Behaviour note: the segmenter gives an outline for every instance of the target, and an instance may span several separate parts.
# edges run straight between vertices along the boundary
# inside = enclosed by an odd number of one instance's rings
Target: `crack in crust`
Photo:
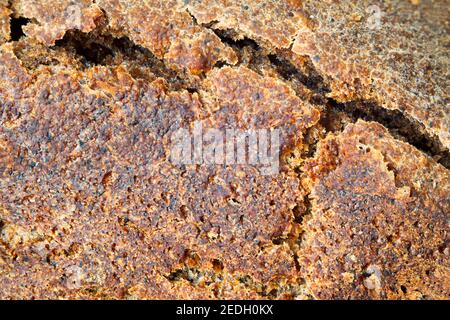
[[[227,1],[227,7],[219,0],[197,1],[81,0],[78,21],[67,20],[68,0],[52,2],[24,0],[12,1],[11,8],[0,0],[0,45],[0,79],[1,122],[0,131],[0,269],[2,276],[1,297],[17,297],[16,283],[23,284],[21,297],[108,298],[311,298],[448,298],[448,240],[446,236],[448,171],[423,153],[428,153],[447,168],[449,159],[445,135],[438,131],[446,127],[432,107],[429,112],[434,122],[424,122],[424,113],[401,99],[399,106],[366,91],[357,67],[348,72],[345,62],[334,60],[332,69],[321,55],[320,29],[304,16],[319,9],[298,1]],[[189,127],[198,119],[212,127],[282,128],[283,168],[279,176],[268,178],[260,175],[257,169],[244,167],[174,166],[168,163],[170,133],[181,127]],[[15,19],[25,17],[24,37],[9,43],[11,10]],[[379,124],[356,121],[360,118],[382,122],[396,138],[407,141],[419,149],[394,139]],[[440,98],[435,108],[444,110]],[[385,113],[385,107],[401,110]],[[424,284],[410,274],[420,275]],[[345,50],[339,58],[347,59]]]
[[[394,139],[380,124],[361,121],[350,125],[341,133],[331,134],[320,143],[319,150],[314,158],[306,161],[304,170],[309,176],[313,202],[312,211],[304,225],[306,230],[302,244],[300,264],[313,294],[320,299],[368,299],[448,299],[450,290],[449,283],[448,224],[450,176],[447,170],[409,145]]]
[[[292,49],[296,54],[309,56],[318,70],[330,85],[331,90],[330,96],[341,102],[359,100],[374,101],[385,109],[398,110],[421,123],[431,137],[437,137],[446,149],[450,148],[450,140],[448,86],[449,53],[448,38],[448,2],[444,0],[432,1],[419,1],[414,4],[408,1],[394,1],[390,2],[366,0],[362,1],[311,1],[302,1],[303,10],[311,20],[301,28]]]
[[[10,257],[3,265],[2,290],[2,297],[17,297],[15,283],[23,283],[22,297],[100,298],[105,297],[124,298],[130,289],[134,297],[145,298],[181,297],[192,298],[201,291],[174,291],[174,285],[162,276],[181,266],[187,248],[202,258],[203,269],[214,268],[213,259],[220,259],[229,274],[247,274],[260,283],[297,283],[299,279],[291,249],[287,245],[273,243],[272,239],[290,234],[293,207],[302,200],[298,178],[287,169],[276,176],[262,176],[257,168],[237,165],[225,167],[187,165],[175,166],[168,162],[171,133],[181,127],[190,127],[194,120],[203,120],[212,127],[221,128],[225,111],[236,115],[230,125],[237,128],[246,128],[249,124],[240,113],[244,111],[255,117],[255,124],[261,127],[279,128],[294,140],[284,139],[281,147],[294,148],[301,143],[301,133],[319,121],[319,113],[315,108],[300,100],[287,85],[275,78],[264,77],[244,67],[236,68],[227,67],[208,74],[203,86],[203,96],[210,95],[217,99],[212,113],[200,100],[198,92],[168,91],[161,78],[149,83],[132,77],[122,65],[113,68],[104,66],[83,67],[73,54],[61,48],[49,55],[58,62],[35,65],[20,61],[15,54],[17,50],[26,55],[27,49],[14,47],[25,44],[11,43],[2,47],[0,72],[1,76],[2,122],[0,137],[2,142],[1,189],[0,197],[5,210],[2,216],[11,230],[24,230],[25,235],[34,232],[46,235],[31,242],[21,241],[14,244],[15,258]],[[224,295],[238,298],[239,290],[226,286]],[[234,82],[240,83],[241,95],[233,95]],[[274,118],[266,115],[284,110],[285,115]],[[30,278],[29,269],[39,265],[38,271]],[[46,57],[50,49],[40,47]],[[210,293],[202,290],[205,297]]]

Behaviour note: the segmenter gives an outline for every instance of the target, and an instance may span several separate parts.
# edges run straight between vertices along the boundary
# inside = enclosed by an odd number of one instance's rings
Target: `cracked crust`
[[[358,99],[372,100],[386,108],[399,110],[423,124],[431,136],[437,136],[446,148],[450,148],[449,105],[449,80],[448,76],[449,64],[449,55],[448,36],[449,30],[448,17],[450,8],[447,1],[418,1],[413,4],[409,1],[394,1],[387,3],[383,1],[333,1],[303,1],[303,10],[310,21],[300,29],[292,49],[296,54],[309,56],[316,67],[330,82],[332,91],[330,95],[341,101],[346,101]],[[376,24],[377,11],[379,8],[381,17],[379,27]],[[371,29],[372,24],[376,29]]]
[[[297,0],[279,1],[273,1],[209,0],[205,1],[193,0],[179,0],[179,2],[183,2],[185,6],[198,21],[203,24],[210,24],[212,28],[224,30],[235,30],[237,39],[247,38],[258,39],[273,48],[289,48],[294,40],[298,27],[303,19],[301,8],[301,1]]]
[[[293,150],[302,145],[305,131],[316,125],[320,118],[320,111],[309,103],[300,99],[288,85],[279,79],[268,76],[261,76],[246,67],[241,66],[237,68],[226,67],[212,71],[205,82],[211,93],[209,97],[214,103],[210,107],[214,113],[214,118],[219,128],[234,128],[243,130],[254,129],[281,128],[281,142],[283,146],[282,152],[286,153]]]
[[[220,86],[221,94],[212,88],[210,94],[218,98],[215,109],[222,110],[211,114],[204,109],[197,93],[167,91],[161,78],[149,84],[132,78],[124,68],[94,67],[82,72],[63,60],[55,65],[41,65],[34,69],[26,69],[15,55],[13,44],[2,47],[1,62],[3,114],[0,135],[3,158],[1,163],[2,243],[2,298],[123,298],[129,296],[141,298],[181,298],[210,297],[212,289],[220,297],[240,297],[241,290],[247,290],[250,297],[285,285],[299,282],[291,249],[285,244],[273,244],[271,239],[286,236],[292,227],[292,210],[302,197],[298,178],[288,173],[264,177],[257,168],[234,166],[220,168],[201,166],[175,166],[168,162],[170,135],[178,128],[192,126],[192,121],[202,119],[213,127],[220,127],[223,110],[227,106],[229,114],[236,113],[234,127],[244,125],[238,114],[241,110],[253,112],[251,104],[233,102],[224,83]],[[265,127],[303,131],[319,119],[312,107],[302,106],[291,90],[274,79],[262,77],[244,68],[225,68],[210,76],[209,82],[218,83],[230,77],[248,86],[248,98],[259,95],[261,109],[266,110],[275,97],[293,113],[275,121],[260,114],[258,125]],[[206,270],[214,270],[215,260],[220,261],[225,275],[235,280],[226,282],[219,279],[204,290],[175,290],[182,284],[172,283],[165,276],[191,262],[190,255]],[[260,292],[246,288],[238,279],[244,276],[259,284]],[[271,96],[250,85],[256,82],[272,87]],[[316,114],[316,119],[307,120],[310,113]],[[17,292],[17,283],[21,283],[22,289]],[[296,118],[296,112],[305,118]]]
[[[86,32],[92,31],[96,26],[96,20],[102,16],[102,12],[99,7],[93,4],[91,0],[72,1],[72,0],[18,0],[13,2],[12,8],[15,12],[15,16],[19,16],[33,20],[24,27],[24,32],[29,36],[37,39],[41,42],[47,45],[54,45],[56,40],[62,39],[67,30],[76,29]]]
[[[24,31],[28,36],[36,39],[46,45],[54,45],[56,40],[61,40],[67,31],[74,29],[87,33],[95,29],[102,17],[106,14],[110,31],[118,37],[125,35],[129,36],[135,42],[149,49],[159,58],[163,58],[174,68],[181,70],[185,69],[195,76],[209,70],[219,61],[223,61],[233,65],[237,62],[235,53],[229,48],[225,46],[215,34],[196,25],[191,16],[178,5],[177,1],[161,1],[157,0],[144,2],[139,0],[125,1],[117,0],[113,1],[99,0],[94,3],[90,0],[85,0],[75,3],[70,0],[47,1],[19,0],[12,3],[16,15],[35,20],[24,27]]]
[[[199,75],[208,71],[219,61],[234,65],[238,62],[236,53],[209,29],[235,30],[235,39],[249,37],[258,40],[269,50],[292,47],[292,51],[302,56],[308,56],[320,72],[327,78],[332,90],[329,95],[341,101],[349,101],[359,99],[374,101],[384,108],[400,110],[423,125],[431,136],[437,136],[447,150],[450,145],[448,113],[448,36],[448,4],[444,1],[411,3],[406,0],[387,4],[376,1],[319,1],[257,1],[216,1],[184,1],[99,0],[94,4],[88,0],[73,5],[70,0],[61,0],[49,3],[40,1],[20,0],[13,3],[16,15],[36,20],[24,27],[26,33],[48,45],[63,37],[66,31],[73,29],[89,32],[95,28],[95,22],[102,14],[101,7],[108,20],[108,26],[116,36],[128,36],[135,42],[149,49],[159,58],[165,59],[170,66],[178,71],[185,70],[192,75]],[[370,29],[374,23],[378,8],[381,14],[380,28]]]
[[[197,25],[191,16],[178,2],[173,0],[167,1],[152,0],[144,3],[139,0],[117,0],[113,1],[99,0],[98,4],[107,14],[109,21],[109,26],[113,32],[119,35],[127,35],[135,42],[151,50],[157,57],[165,59],[169,64],[178,69],[187,69],[191,74],[196,75],[203,73],[211,69],[217,62],[222,61],[234,65],[238,59],[232,49],[223,44],[214,33]]]
[[[450,290],[448,240],[448,224],[450,176],[447,170],[407,144],[396,140],[379,124],[359,121],[349,126],[342,133],[331,134],[321,142],[315,158],[307,161],[305,169],[311,179],[313,204],[312,213],[305,223],[305,235],[302,245],[300,264],[312,292],[319,299],[448,299]]]
[[[449,171],[425,154],[442,155],[429,146],[435,133],[447,145],[446,75],[447,62],[441,31],[431,28],[443,25],[442,15],[435,12],[442,2],[414,7],[404,1],[395,15],[392,8],[382,7],[389,15],[383,23],[399,22],[395,43],[405,46],[406,53],[393,52],[393,35],[382,30],[376,36],[359,33],[362,17],[341,13],[348,1],[286,1],[156,0],[10,1],[0,0],[0,282],[0,298],[133,299],[280,299],[338,298],[405,299],[449,298],[448,239]],[[216,129],[281,129],[281,173],[266,177],[258,166],[232,165],[175,165],[169,161],[171,136],[179,128],[192,129],[195,121]],[[359,112],[349,113],[337,101],[364,100],[357,105],[401,110],[402,118],[395,120],[407,129],[396,130],[394,115],[374,111],[372,117],[386,125],[357,121]],[[28,19],[22,39],[10,42],[9,16]],[[330,12],[352,28],[329,29],[333,39],[321,38],[323,28],[336,27],[330,21]],[[404,137],[419,132],[414,120],[425,124],[424,144]],[[362,12],[364,3],[354,3],[355,12]],[[358,57],[358,66],[347,63]],[[411,19],[420,9],[420,19]],[[386,50],[390,59],[382,61]]]

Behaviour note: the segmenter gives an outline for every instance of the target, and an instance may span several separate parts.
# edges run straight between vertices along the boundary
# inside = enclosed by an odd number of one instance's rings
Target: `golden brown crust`
[[[47,45],[54,45],[56,40],[60,40],[68,30],[77,29],[86,32],[92,31],[96,26],[95,22],[102,14],[101,9],[90,0],[83,0],[74,2],[70,0],[46,0],[42,1],[28,0],[18,0],[13,2],[12,7],[16,16],[21,16],[36,21],[28,24],[24,28],[24,32],[31,37],[35,38]]]
[[[414,7],[405,1],[382,5],[384,30],[362,33],[367,2],[337,1],[108,0],[58,1],[0,0],[0,283],[0,298],[133,299],[182,299],[353,298],[396,299],[449,298],[448,239],[449,171],[426,154],[433,154],[433,134],[448,148],[447,72],[448,64],[442,0]],[[258,165],[177,164],[170,161],[172,134],[179,128],[192,129],[196,121],[212,129],[280,129],[280,173],[265,176]],[[359,100],[362,107],[396,109],[408,129],[399,132],[374,113],[374,119],[387,125],[391,133],[378,123],[359,121],[338,101]],[[30,19],[23,27],[26,36],[10,42],[10,17]],[[423,145],[401,135],[403,131],[413,133],[422,122],[427,132]],[[344,10],[351,2],[354,14]]]
[[[450,176],[447,170],[407,144],[394,140],[380,124],[359,121],[355,124],[348,126],[343,133],[330,136],[321,143],[316,157],[308,161],[305,169],[311,178],[313,203],[312,214],[305,224],[305,237],[302,244],[301,265],[312,292],[319,299],[368,299],[448,299],[450,290],[449,274],[448,227]]]
[[[8,1],[6,0],[1,0],[0,3],[0,44],[1,44],[9,40],[10,40],[10,19],[11,11],[8,7]]]
[[[168,92],[161,79],[149,84],[132,78],[124,68],[93,67],[82,73],[70,64],[42,65],[33,70],[24,68],[14,54],[14,45],[3,46],[0,97],[4,103],[1,132],[2,154],[7,154],[1,164],[2,242],[2,298],[122,298],[128,295],[144,298],[191,298],[211,295],[211,289],[178,292],[166,277],[189,263],[188,257],[194,255],[196,263],[191,267],[213,272],[216,259],[220,263],[229,282],[216,280],[217,297],[238,297],[243,287],[238,279],[245,277],[251,279],[252,286],[276,287],[299,281],[293,256],[288,244],[273,244],[272,239],[285,236],[290,232],[293,217],[292,210],[301,199],[298,178],[287,173],[271,176],[262,176],[258,169],[244,166],[210,167],[205,165],[175,166],[167,161],[171,133],[178,128],[191,126],[194,120],[202,119],[213,127],[219,127],[225,105],[229,114],[248,110],[254,113],[253,105],[230,101],[225,85],[210,90],[217,99],[216,113],[208,114],[197,96],[186,91]],[[248,88],[248,97],[256,96],[260,89],[249,85],[258,81],[272,88],[269,96],[263,93],[259,96],[261,112],[257,121],[260,126],[301,132],[318,121],[318,114],[312,107],[302,106],[291,90],[274,79],[264,78],[249,70],[226,68],[210,75],[209,80],[217,83],[231,77]],[[277,119],[262,117],[276,97],[293,115]],[[238,128],[246,124],[236,115],[234,126]],[[16,283],[25,286],[18,292]],[[254,298],[256,288],[249,291]]]
[[[180,1],[201,24],[211,24],[213,28],[226,30],[228,29],[235,30],[238,38],[242,38],[246,37],[260,40],[272,47],[277,48],[289,48],[294,40],[300,23],[303,18],[301,10],[301,1],[297,0],[279,1],[244,1],[234,0],[230,1],[220,0],[210,0],[204,1],[192,0]]]
[[[235,64],[237,62],[235,54],[232,49],[223,44],[214,33],[197,25],[188,12],[181,7],[177,1],[148,1],[144,3],[138,0],[129,1],[121,0],[109,1],[99,0],[98,5],[107,13],[110,29],[119,35],[127,35],[135,42],[149,49],[158,57],[166,59],[168,63],[179,69],[185,68],[192,74],[197,75],[209,70],[219,61]]]
[[[300,29],[292,49],[296,54],[309,56],[319,71],[330,80],[332,90],[331,95],[342,101],[361,99],[375,101],[382,106],[389,109],[397,109],[423,124],[431,136],[437,136],[446,148],[450,148],[449,105],[448,95],[449,89],[448,68],[449,70],[448,21],[449,6],[447,1],[423,1],[413,4],[408,1],[395,1],[387,3],[383,1],[303,1],[303,9],[309,21]]]

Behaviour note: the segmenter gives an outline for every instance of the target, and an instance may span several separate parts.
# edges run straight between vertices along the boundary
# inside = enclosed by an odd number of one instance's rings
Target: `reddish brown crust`
[[[237,61],[236,54],[228,47],[211,31],[196,25],[189,13],[174,0],[166,1],[149,1],[145,3],[135,0],[131,1],[125,0],[106,1],[100,0],[98,4],[106,13],[109,20],[109,26],[115,34],[128,36],[137,43],[151,50],[157,57],[164,58],[177,69],[186,68],[191,74],[196,75],[209,71],[219,60],[234,65]]]
[[[47,45],[54,45],[56,40],[61,40],[67,31],[75,29],[86,33],[94,30],[103,16],[107,19],[112,32],[119,36],[127,35],[137,43],[151,50],[157,57],[164,58],[175,68],[179,70],[186,69],[193,75],[197,75],[209,70],[219,61],[223,61],[233,65],[237,62],[235,53],[229,48],[225,46],[215,34],[196,25],[190,15],[174,1],[148,1],[144,3],[140,1],[97,1],[85,0],[74,3],[70,0],[44,1],[19,0],[14,2],[13,6],[16,15],[35,20],[24,27],[25,34]]]
[[[294,259],[288,244],[273,244],[272,239],[285,236],[290,232],[293,208],[301,199],[299,179],[286,173],[273,176],[262,176],[257,168],[244,167],[173,166],[167,160],[171,133],[178,128],[192,126],[193,120],[202,119],[214,127],[218,127],[219,113],[210,115],[204,110],[197,94],[191,94],[186,91],[168,92],[161,80],[149,84],[135,80],[122,68],[97,67],[81,72],[70,66],[40,66],[36,71],[26,70],[15,56],[11,46],[4,46],[1,58],[2,89],[0,97],[5,103],[0,134],[3,158],[1,163],[2,277],[1,298],[122,298],[128,295],[143,298],[180,298],[209,297],[212,289],[175,290],[181,284],[172,284],[165,276],[187,265],[187,253],[195,255],[199,260],[194,267],[211,272],[214,268],[214,259],[222,262],[224,275],[232,279],[215,285],[219,297],[238,297],[244,289],[250,297],[255,297],[255,289],[245,289],[238,279],[244,276],[253,279],[251,283],[278,286],[299,281]],[[284,104],[288,102],[293,114],[309,114],[314,110],[304,105],[301,109],[292,91],[274,79],[264,78],[242,68],[237,72],[231,68],[220,70],[221,77],[233,76],[242,83],[258,81],[273,85],[272,93]],[[285,117],[274,123],[262,117],[260,125],[282,129],[295,124],[300,132],[313,124],[293,117]],[[260,108],[268,110],[270,97],[262,96]],[[221,110],[228,102],[219,100],[216,109]],[[219,79],[219,75],[211,74],[211,79]],[[237,116],[235,126],[242,126]],[[244,109],[252,106],[241,104]]]
[[[285,146],[284,152],[294,149],[303,143],[303,134],[308,129],[316,125],[320,118],[319,110],[306,101],[302,101],[288,85],[277,78],[261,76],[245,67],[232,68],[226,67],[221,69],[216,69],[209,73],[206,83],[211,92],[211,98],[214,102],[212,108],[219,106],[219,110],[213,110],[215,120],[220,128],[234,127],[241,130],[254,129],[282,128],[281,137]]]
[[[332,97],[343,102],[352,99],[376,100],[383,107],[402,110],[405,116],[424,124],[430,136],[438,135],[443,145],[448,146],[446,53],[441,1],[421,5],[419,11],[405,1],[393,8],[380,5],[389,15],[386,29],[375,35],[361,32],[360,17],[343,10],[350,1],[199,1],[85,0],[76,2],[80,19],[68,19],[73,1],[0,0],[0,277],[0,298],[141,299],[210,299],[321,298],[428,298],[449,299],[448,245],[449,172],[415,148],[392,137],[381,125],[361,121],[324,138],[323,117],[328,111],[307,101],[327,101],[321,94],[324,87],[330,85]],[[176,165],[169,162],[171,135],[179,128],[191,128],[200,119],[205,127],[224,129],[281,129],[282,169],[278,175],[264,176],[257,166]],[[83,39],[111,49],[111,55],[99,62],[76,52],[77,43],[92,49]],[[9,19],[12,10],[13,16],[31,19],[23,28],[27,37],[3,44],[10,40]],[[301,76],[296,80],[276,68],[267,52],[289,62]],[[347,28],[333,28],[322,38],[330,13]],[[350,2],[357,13],[365,10],[367,1]],[[301,78],[312,77],[321,84],[315,89]],[[246,37],[256,40],[260,46],[247,41],[232,42]],[[316,141],[320,141],[317,155],[312,155]],[[344,116],[337,121],[345,124],[351,118]],[[311,190],[312,204],[304,195]],[[406,53],[398,52],[396,45],[404,47]],[[221,40],[216,34],[234,38]]]
[[[393,139],[381,125],[359,121],[356,125],[349,125],[342,134],[332,135],[322,142],[315,158],[307,162],[305,169],[311,176],[313,205],[312,215],[305,224],[306,232],[300,262],[310,288],[315,296],[322,299],[367,299],[448,299],[450,290],[449,274],[448,223],[450,178],[448,171],[409,145]]]
[[[32,19],[36,21],[28,24],[24,27],[24,32],[31,37],[35,38],[47,45],[54,45],[56,40],[62,39],[67,31],[73,29],[77,29],[86,32],[92,31],[96,26],[95,22],[102,14],[100,8],[94,4],[92,0],[83,0],[74,2],[70,0],[41,0],[37,1],[33,0],[18,0],[13,2],[13,8],[16,16],[26,17],[24,18]]]
[[[11,11],[8,7],[8,1],[6,0],[0,0],[0,44],[1,44],[9,40],[10,40],[10,19]]]
[[[179,2],[183,2],[189,11],[200,23],[207,24],[212,23],[214,28],[227,30],[228,29],[237,31],[239,37],[255,38],[262,41],[271,47],[278,48],[288,48],[292,43],[298,30],[298,27],[303,18],[301,11],[301,5],[299,0],[279,1],[244,1],[234,0],[230,1],[220,0],[211,0],[203,1],[193,0],[183,1],[179,0]]]
[[[309,21],[300,29],[292,50],[299,55],[309,56],[319,71],[328,78],[332,88],[332,96],[341,101],[362,99],[375,101],[385,108],[400,110],[412,118],[423,124],[430,135],[438,137],[446,148],[450,148],[449,105],[448,100],[449,84],[447,72],[449,68],[448,26],[448,2],[443,0],[435,1],[418,1],[416,5],[408,1],[396,1],[387,3],[383,1],[327,1],[303,1],[303,9]],[[375,19],[379,10],[381,19],[378,28]]]

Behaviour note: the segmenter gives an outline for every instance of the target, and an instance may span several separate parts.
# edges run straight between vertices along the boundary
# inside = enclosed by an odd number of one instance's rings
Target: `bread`
[[[450,292],[448,217],[450,210],[448,75],[448,4],[444,1],[332,1],[110,0],[0,1],[0,299],[449,299]],[[279,155],[270,159],[277,172],[266,172],[263,163],[194,161],[174,162],[174,135],[182,131],[186,137],[200,125],[224,133],[229,129],[250,133],[279,134]]]

